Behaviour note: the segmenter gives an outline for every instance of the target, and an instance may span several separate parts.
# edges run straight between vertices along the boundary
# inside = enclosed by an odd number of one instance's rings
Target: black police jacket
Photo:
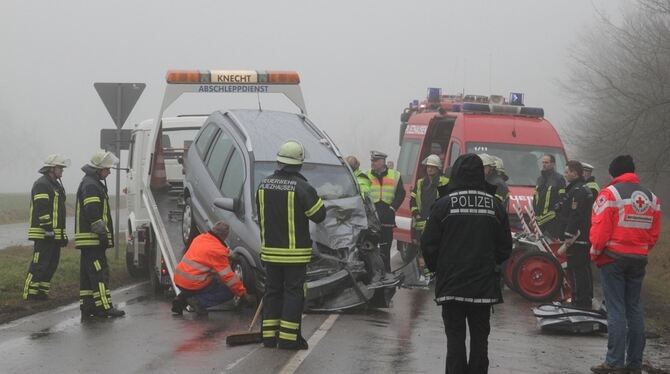
[[[589,234],[591,223],[591,211],[594,198],[592,193],[585,183],[585,179],[581,178],[567,185],[566,192],[561,201],[558,215],[561,226],[560,238],[564,240],[573,238],[579,233],[575,243],[582,244],[589,244]]]
[[[97,174],[97,170],[89,165],[85,165],[82,169],[85,174],[78,188],[75,217],[75,246],[80,249],[98,247],[105,248],[110,248],[114,246],[114,239],[113,234],[114,230],[106,184],[102,183]],[[92,230],[92,225],[99,225],[100,222],[104,223],[105,233],[97,233]]]
[[[434,204],[421,239],[421,249],[428,268],[436,274],[435,300],[439,304],[449,301],[458,301],[485,304],[494,304],[503,302],[500,284],[499,265],[509,257],[512,249],[512,239],[507,214],[499,199],[494,196],[495,187],[485,182],[481,158],[474,154],[464,154],[456,160],[449,183],[443,191],[445,195],[438,199]]]

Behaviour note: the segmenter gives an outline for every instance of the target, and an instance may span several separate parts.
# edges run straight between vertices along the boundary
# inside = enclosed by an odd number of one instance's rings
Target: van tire
[[[247,260],[242,254],[237,255],[235,259],[231,261],[231,269],[235,272],[237,276],[241,278],[243,283],[249,294],[256,294],[256,284],[254,270],[249,264]]]
[[[193,214],[193,211],[190,197],[186,197],[184,206],[182,214],[182,239],[184,244],[187,249],[191,242],[199,233]]]
[[[140,265],[139,267],[134,264],[134,256],[132,252],[127,250],[126,253],[126,266],[128,273],[132,278],[137,279],[145,278],[147,274],[146,268],[142,266],[142,262],[140,257]],[[132,243],[128,243],[127,246],[132,246]]]

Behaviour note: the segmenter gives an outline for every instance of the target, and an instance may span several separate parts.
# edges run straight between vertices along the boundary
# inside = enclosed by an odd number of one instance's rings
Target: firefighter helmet
[[[119,163],[119,159],[111,152],[101,150],[97,150],[92,156],[88,164],[90,166],[97,169],[104,169],[111,168]]]
[[[64,168],[70,166],[70,160],[59,154],[52,154],[47,156],[42,166],[38,172],[41,173],[47,173],[53,167],[59,166]]]
[[[482,160],[483,166],[491,166],[495,167],[495,158],[492,156],[485,153],[478,154],[478,155]]]
[[[305,158],[305,154],[304,147],[298,142],[293,140],[289,140],[282,145],[279,150],[277,154],[277,161],[284,164],[293,165],[302,165]]]
[[[438,155],[432,154],[430,155],[424,159],[423,164],[427,166],[432,166],[436,167],[440,170],[442,168],[442,164],[441,160]]]
[[[497,170],[504,173],[504,171],[505,173],[503,160],[499,157],[495,156],[491,156],[494,160],[494,165]]]

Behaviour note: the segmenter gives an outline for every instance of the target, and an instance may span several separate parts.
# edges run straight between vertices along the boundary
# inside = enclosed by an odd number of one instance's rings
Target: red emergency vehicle
[[[485,153],[499,157],[503,160],[510,191],[508,211],[513,229],[520,230],[520,221],[513,208],[513,203],[518,202],[522,207],[532,201],[535,183],[540,174],[542,155],[551,153],[556,159],[556,170],[562,173],[566,162],[564,147],[558,134],[550,122],[545,118],[543,108],[523,106],[522,94],[511,93],[509,101],[499,95],[486,96],[480,95],[432,95],[429,88],[429,99],[420,103],[416,100],[402,112],[400,130],[400,150],[396,166],[402,177],[407,196],[396,216],[397,227],[394,232],[394,237],[397,241],[399,250],[403,251],[411,242],[411,218],[409,206],[410,194],[417,180],[425,176],[425,167],[421,163],[431,152],[441,156],[446,177],[457,157],[465,153]]]

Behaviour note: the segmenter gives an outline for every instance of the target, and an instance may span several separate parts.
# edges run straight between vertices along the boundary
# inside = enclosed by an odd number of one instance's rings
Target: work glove
[[[249,307],[254,307],[256,301],[254,297],[247,293],[246,293],[240,297],[240,306],[251,308]]]

